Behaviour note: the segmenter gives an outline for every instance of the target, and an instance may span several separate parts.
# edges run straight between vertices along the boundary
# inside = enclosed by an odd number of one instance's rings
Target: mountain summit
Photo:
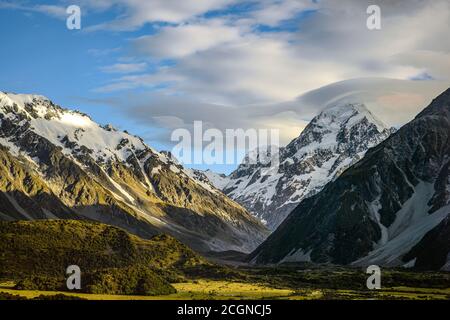
[[[268,227],[273,231],[302,200],[317,193],[329,182],[338,176],[351,165],[362,158],[367,150],[385,140],[393,131],[376,118],[363,104],[345,104],[332,107],[322,112],[309,123],[300,136],[279,151],[279,167],[269,168],[274,164],[251,164],[244,162],[229,176],[225,178],[206,174],[214,184],[230,197],[240,203],[256,216],[266,222]]]
[[[146,145],[141,138],[119,131],[110,125],[101,127],[85,114],[61,108],[45,97],[34,95],[23,95],[0,93],[0,181],[0,220],[24,220],[66,218],[94,220],[121,227],[142,237],[147,237],[163,232],[170,234],[199,251],[237,250],[247,252],[255,248],[267,235],[267,230],[241,206],[226,197],[216,189],[196,179],[167,153],[160,153]]]
[[[376,147],[369,150],[363,159],[352,166],[317,194],[301,202],[283,223],[251,256],[252,261],[260,263],[276,263],[286,261],[310,261],[314,262],[363,265],[406,266],[428,269],[441,269],[448,270],[450,265],[450,216],[450,88],[437,98],[413,120]]]

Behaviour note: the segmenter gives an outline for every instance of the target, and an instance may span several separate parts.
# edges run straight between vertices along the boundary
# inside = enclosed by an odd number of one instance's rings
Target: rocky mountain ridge
[[[121,227],[140,236],[148,237],[161,232],[168,233],[199,251],[235,250],[248,252],[258,245],[267,235],[267,230],[242,207],[226,197],[222,193],[192,176],[191,171],[184,168],[167,153],[158,152],[145,144],[141,138],[117,130],[110,126],[100,126],[86,115],[79,112],[64,109],[43,96],[0,93],[0,158],[2,162],[0,178],[0,219],[6,220],[70,218],[94,220]]]

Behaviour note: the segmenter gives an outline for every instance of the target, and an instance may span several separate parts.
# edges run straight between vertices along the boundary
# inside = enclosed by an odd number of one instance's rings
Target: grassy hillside
[[[151,295],[156,294],[169,294],[176,291],[168,283],[184,278],[185,273],[194,268],[209,268],[210,264],[187,247],[170,236],[158,235],[146,241],[115,227],[91,222],[68,220],[44,220],[29,222],[0,222],[0,278],[18,281],[18,288],[33,290],[63,290],[65,286],[65,270],[70,265],[78,265],[82,271],[83,291],[92,293],[131,294]]]

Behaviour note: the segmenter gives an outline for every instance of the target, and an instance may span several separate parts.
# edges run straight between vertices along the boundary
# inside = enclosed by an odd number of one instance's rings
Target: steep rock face
[[[374,264],[393,266],[403,265],[410,266],[417,264],[424,267],[443,267],[443,263],[448,259],[448,244],[438,245],[448,239],[448,223],[445,219],[450,212],[449,172],[450,158],[450,88],[437,98],[412,121],[379,145],[369,150],[363,159],[348,169],[338,178],[329,184],[318,194],[301,202],[285,221],[251,256],[252,261],[259,263],[276,263],[284,261],[308,261],[363,265]],[[435,262],[430,262],[426,255],[437,257]]]
[[[147,237],[163,231],[171,234],[200,251],[233,249],[243,251],[249,251],[259,244],[267,235],[266,229],[244,209],[217,190],[196,179],[167,153],[160,153],[147,146],[140,138],[117,130],[110,126],[101,127],[84,114],[64,109],[41,96],[8,94],[0,93],[0,143],[3,147],[0,152],[15,175],[5,171],[0,177],[2,188],[0,214],[1,219],[85,218],[119,226],[139,235]],[[42,190],[37,198],[32,189]],[[53,201],[41,201],[44,195]],[[11,183],[18,178],[22,185]],[[31,177],[21,179],[26,173]],[[17,210],[10,210],[11,206]]]
[[[240,203],[256,216],[267,223],[269,229],[274,230],[302,200],[317,193],[330,181],[337,177],[352,164],[361,159],[367,150],[384,140],[392,133],[394,129],[389,129],[380,121],[362,104],[345,104],[328,109],[313,119],[300,135],[285,147],[279,150],[279,165],[273,161],[251,163],[245,160],[229,177],[210,177],[210,181],[216,181],[215,185],[230,197]]]

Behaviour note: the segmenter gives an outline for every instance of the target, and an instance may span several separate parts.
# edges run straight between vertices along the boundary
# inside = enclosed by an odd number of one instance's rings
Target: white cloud
[[[219,46],[203,51],[180,60],[174,69],[165,70],[180,80],[175,84],[180,91],[189,93],[199,98],[226,104],[246,104],[264,101],[280,101],[294,98],[302,91],[310,90],[325,84],[339,80],[339,74],[347,71],[336,63],[329,61],[318,62],[306,60],[296,55],[292,48],[285,42],[272,37],[261,37],[247,34],[236,41],[225,46]]]
[[[48,15],[63,19],[67,18],[66,8],[61,6],[49,5],[37,5],[32,8],[33,12],[34,11],[47,14]]]
[[[113,65],[101,67],[100,69],[102,72],[109,73],[133,73],[140,72],[144,71],[147,67],[147,63],[118,63]]]
[[[178,58],[209,49],[218,45],[224,45],[239,38],[240,34],[237,28],[227,26],[218,20],[210,20],[195,24],[184,24],[176,26],[172,26],[164,28],[157,34],[138,38],[133,41],[136,50],[143,54],[148,54],[151,56],[159,58]]]
[[[259,7],[251,16],[252,22],[257,24],[261,24],[271,26],[277,26],[281,22],[289,19],[293,17],[297,14],[305,10],[311,10],[317,8],[317,5],[313,2],[309,0],[299,0],[295,1],[289,0],[263,0],[259,2]]]
[[[442,81],[416,81],[381,78],[358,78],[334,83],[306,93],[301,96],[293,102],[283,104],[282,109],[289,110],[297,110],[302,116],[310,119],[319,111],[334,105],[347,103],[362,102],[366,104],[371,110],[377,116],[388,125],[398,127],[410,121],[438,95],[450,87],[450,80]]]
[[[20,10],[27,12],[32,12],[44,14],[59,19],[67,19],[66,7],[62,6],[54,5],[28,5],[20,3],[21,2],[16,3],[0,1],[0,9]]]
[[[0,1],[0,8],[44,13],[59,18],[67,18],[66,9],[68,5],[80,5],[83,14],[87,14],[91,12],[104,12],[108,10],[114,10],[118,18],[82,28],[86,31],[104,30],[117,31],[129,31],[138,29],[146,24],[158,22],[177,24],[185,22],[211,10],[217,10],[240,1],[236,0],[134,0],[59,0],[60,5],[47,4],[37,5],[32,4],[28,1],[23,0],[16,3],[4,1]]]
[[[178,24],[186,21],[211,10],[216,9],[220,9],[237,1],[234,0],[144,0],[103,0],[99,1],[80,1],[87,7],[99,10],[106,10],[115,7],[122,9],[122,13],[118,19],[110,21],[90,27],[89,30],[110,30],[119,31],[134,30],[148,23],[157,22],[162,22]]]
[[[243,18],[232,14],[212,19],[196,19],[180,25],[163,27],[157,34],[138,38],[132,43],[136,53],[152,59],[176,58],[176,64],[171,68],[165,68],[155,74],[137,78],[115,79],[114,88],[135,88],[139,86],[154,88],[159,80],[171,83],[170,93],[178,91],[200,100],[224,104],[248,104],[252,103],[289,100],[306,91],[334,82],[351,78],[366,77],[381,77],[408,79],[419,74],[429,74],[433,77],[444,79],[450,76],[448,65],[448,52],[433,50],[425,54],[424,47],[445,49],[442,39],[448,30],[449,18],[448,1],[436,1],[430,6],[425,6],[419,1],[399,1],[405,4],[406,12],[400,9],[399,3],[382,2],[383,31],[377,32],[369,31],[366,27],[366,2],[345,0],[344,4],[325,0],[316,4],[306,1],[278,1],[262,0],[258,9]],[[275,25],[293,16],[302,10],[316,7],[317,13],[302,21],[298,32],[278,32],[274,33],[254,32],[253,25],[261,23]]]
[[[421,70],[421,74],[425,74],[432,75],[433,78],[443,80],[448,79],[450,75],[450,52],[441,52],[426,50],[417,50],[415,51],[405,52],[397,55],[392,58],[394,62],[400,65],[409,65]]]
[[[156,34],[135,39],[132,44],[135,54],[150,60],[172,58],[176,60],[173,66],[161,68],[152,73],[117,78],[98,90],[108,92],[144,87],[149,89],[147,94],[134,96],[131,103],[128,98],[125,104],[131,106],[126,113],[140,123],[170,129],[182,127],[189,128],[195,120],[202,120],[215,128],[280,128],[283,144],[297,136],[307,122],[321,110],[334,103],[363,102],[377,115],[388,124],[398,126],[410,120],[438,94],[450,85],[449,53],[450,49],[446,34],[449,29],[449,2],[437,0],[431,5],[424,5],[422,1],[380,1],[382,12],[382,31],[373,32],[366,28],[366,9],[369,2],[346,0],[340,2],[324,0],[312,5],[304,1],[263,1],[257,10],[242,16],[230,14],[212,19],[196,18],[174,26],[161,27]],[[300,21],[298,32],[261,32],[254,26],[264,24],[282,29],[284,21],[316,5],[317,12]],[[440,81],[408,81],[420,75],[425,79],[430,77]]]
[[[102,57],[107,56],[111,54],[119,52],[121,49],[121,47],[115,47],[113,48],[105,48],[101,49],[95,48],[88,49],[87,53],[88,52],[91,55],[95,57]]]

